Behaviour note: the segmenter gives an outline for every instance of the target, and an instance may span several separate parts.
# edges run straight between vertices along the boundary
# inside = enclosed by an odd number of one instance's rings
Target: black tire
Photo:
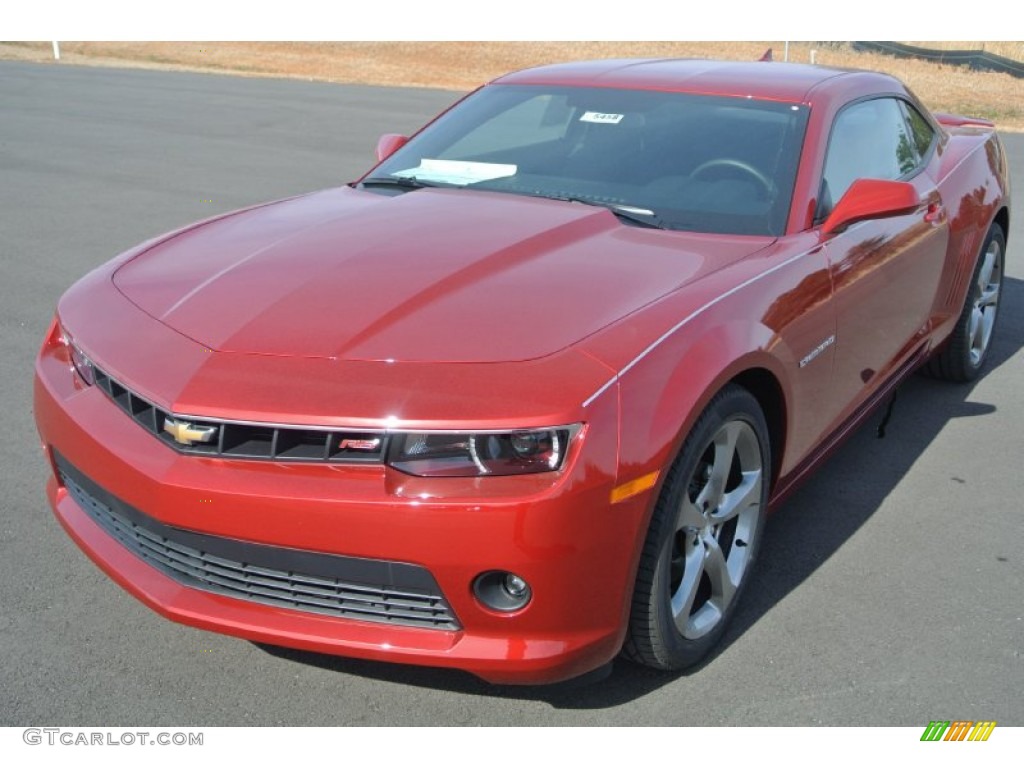
[[[626,641],[622,652],[628,659],[662,670],[681,670],[698,664],[717,645],[729,622],[755,562],[764,524],[772,466],[768,429],[760,405],[747,390],[731,384],[715,396],[695,424],[670,469],[653,513],[639,565]]]
[[[958,382],[974,381],[981,372],[988,357],[993,331],[998,317],[1005,263],[1006,236],[999,224],[993,223],[978,255],[965,301],[956,326],[950,337],[937,354],[931,358],[925,367],[925,372],[935,378]]]

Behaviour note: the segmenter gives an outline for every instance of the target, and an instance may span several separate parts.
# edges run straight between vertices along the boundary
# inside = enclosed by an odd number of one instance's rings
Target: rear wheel
[[[635,661],[660,669],[677,670],[695,665],[709,653],[723,635],[755,560],[766,511],[771,462],[767,425],[756,399],[742,387],[730,385],[715,397],[693,427],[667,477],[655,509],[640,562],[624,654]]]
[[[999,224],[992,224],[978,258],[964,305],[956,327],[946,345],[929,362],[926,370],[931,376],[952,381],[965,382],[974,380],[979,374],[987,358],[998,313],[1004,272],[1005,236]]]

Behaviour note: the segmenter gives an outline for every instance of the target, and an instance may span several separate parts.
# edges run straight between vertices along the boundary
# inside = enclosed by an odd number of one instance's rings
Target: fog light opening
[[[511,612],[520,610],[528,604],[532,597],[532,590],[527,581],[515,573],[503,571],[489,571],[478,576],[473,583],[473,592],[476,598],[488,609],[501,612]]]

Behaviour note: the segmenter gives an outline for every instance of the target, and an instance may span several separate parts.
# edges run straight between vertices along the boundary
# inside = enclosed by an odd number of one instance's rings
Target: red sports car
[[[35,418],[54,473],[46,489],[59,521],[82,549],[119,584],[162,615],[187,624],[272,644],[378,660],[462,668],[493,682],[552,682],[599,670],[618,654],[667,671],[693,666],[714,649],[752,576],[766,514],[917,367],[952,380],[972,380],[985,364],[999,307],[1009,213],[1007,162],[991,123],[928,112],[902,84],[887,75],[782,64],[652,60],[587,62],[537,68],[502,77],[460,101],[413,137],[383,136],[376,168],[352,184],[226,214],[143,243],[83,278],[63,296],[36,365]]]

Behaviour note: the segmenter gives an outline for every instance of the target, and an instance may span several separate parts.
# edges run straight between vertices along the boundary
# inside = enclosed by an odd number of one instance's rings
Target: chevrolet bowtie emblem
[[[195,427],[190,423],[165,417],[163,430],[172,436],[176,442],[186,446],[190,446],[197,442],[205,443],[210,442],[216,432],[216,427]]]

